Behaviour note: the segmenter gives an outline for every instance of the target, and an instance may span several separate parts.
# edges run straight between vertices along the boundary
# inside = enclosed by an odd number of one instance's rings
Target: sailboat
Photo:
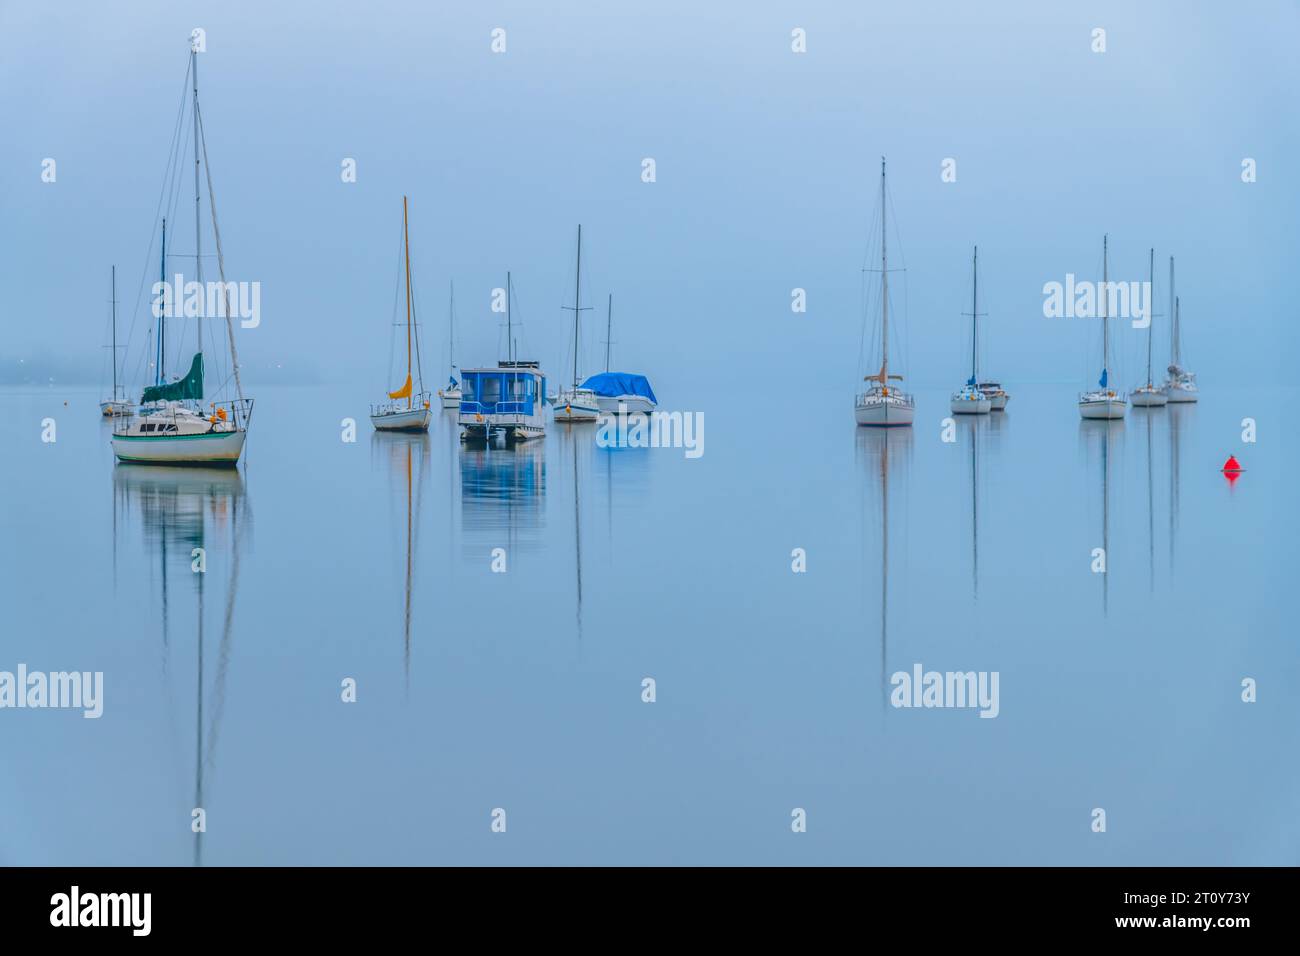
[[[254,402],[244,396],[235,344],[230,296],[232,284],[225,281],[224,260],[198,95],[197,52],[192,40],[188,77],[192,82],[192,112],[194,171],[196,285],[203,290],[203,271],[200,170],[205,173],[221,290],[220,311],[225,320],[236,399],[202,405],[204,394],[203,309],[196,318],[198,348],[184,377],[169,383],[165,377],[167,307],[158,308],[158,339],[154,385],[144,387],[136,415],[115,419],[111,443],[119,462],[236,466],[244,445]],[[166,219],[161,244],[161,286],[167,286]],[[181,288],[175,288],[170,297],[174,303],[181,298]],[[179,150],[172,154],[179,160]]]
[[[977,337],[978,301],[977,297],[978,281],[977,265],[979,248],[975,246],[973,256],[972,313],[972,327],[971,374],[963,388],[951,396],[950,409],[953,414],[988,414],[992,406],[992,400],[977,385],[978,372],[977,365]]]
[[[413,332],[407,196],[403,196],[403,231],[405,268],[406,316],[407,372],[404,385],[395,391],[387,393],[389,401],[378,405],[372,405],[370,415],[373,426],[378,430],[388,431],[421,432],[427,431],[431,416],[429,394],[424,390],[422,371],[417,360],[416,370],[419,377],[420,392],[416,394],[413,387],[412,372],[412,346],[414,334],[415,352],[418,360],[418,328]]]
[[[1170,257],[1170,296],[1172,304],[1171,362],[1167,369],[1168,378],[1165,384],[1165,391],[1169,403],[1195,403],[1198,399],[1198,388],[1195,382],[1195,374],[1186,370],[1182,365],[1181,346],[1180,302],[1174,291],[1174,258]]]
[[[1148,323],[1147,374],[1146,383],[1130,392],[1130,397],[1133,407],[1162,407],[1167,404],[1168,398],[1164,388],[1154,385],[1152,378],[1152,326]],[[1154,250],[1151,248],[1149,255],[1149,283],[1153,288],[1154,266]]]
[[[584,310],[580,305],[581,247],[581,224],[578,228],[577,261],[575,280],[574,330],[572,387],[560,389],[554,404],[554,417],[557,422],[576,423],[597,421],[599,408],[596,393],[590,389],[581,387],[578,366],[578,360],[580,348],[580,313]]]
[[[126,400],[119,384],[118,367],[118,347],[117,342],[115,265],[111,273],[112,333],[112,373],[113,381],[111,398],[100,402],[101,414],[105,417],[109,418],[131,414],[131,406]]]
[[[448,385],[438,391],[443,409],[458,409],[462,398],[462,391],[456,376],[457,367],[454,360],[454,326],[455,318],[454,295],[454,281],[451,285],[449,312],[449,378]]]
[[[1079,394],[1078,406],[1082,419],[1124,419],[1129,404],[1124,395],[1111,388],[1108,383],[1109,339],[1108,306],[1110,297],[1108,293],[1108,235],[1103,240],[1103,283],[1101,288],[1103,336],[1102,371],[1097,388]]]
[[[912,396],[889,385],[890,381],[902,381],[902,376],[889,373],[888,365],[889,323],[888,270],[886,244],[886,171],[885,160],[882,156],[881,173],[881,232],[882,292],[881,296],[882,314],[881,365],[878,374],[864,376],[864,381],[876,383],[865,392],[858,395],[855,402],[855,420],[859,426],[911,426],[914,418],[915,404]]]

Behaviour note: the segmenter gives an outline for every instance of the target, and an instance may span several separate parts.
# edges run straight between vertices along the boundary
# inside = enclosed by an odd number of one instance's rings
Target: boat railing
[[[525,416],[530,414],[529,402],[523,401],[503,401],[490,405],[480,402],[461,399],[460,411],[467,414],[500,416],[507,415]]]
[[[858,394],[856,401],[856,407],[863,407],[868,404],[869,399],[873,402],[880,399],[893,399],[908,404],[915,404],[912,395],[892,385],[886,389],[876,384],[866,392]]]
[[[375,416],[389,414],[394,414],[406,411],[416,411],[423,408],[428,408],[431,403],[431,393],[426,390],[413,396],[412,404],[408,407],[403,404],[403,399],[391,400],[381,403],[371,403],[370,408],[370,415]]]
[[[180,402],[163,402],[130,407],[135,414],[115,416],[114,435],[128,435],[133,423],[145,418],[154,423],[176,425],[181,421],[206,421],[209,425],[209,431],[245,431],[250,423],[254,399],[237,399],[223,402],[208,402],[206,408],[197,402],[191,405]]]
[[[1078,392],[1078,401],[1083,402],[1099,402],[1126,401],[1126,394],[1116,389],[1106,388],[1105,389],[1097,388]]]

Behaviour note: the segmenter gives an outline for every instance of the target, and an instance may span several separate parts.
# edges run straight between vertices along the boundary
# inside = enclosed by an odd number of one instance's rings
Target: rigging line
[[[130,348],[139,311],[140,303],[149,274],[155,261],[153,256],[160,213],[163,207],[163,199],[167,191],[167,171],[173,164],[171,157],[178,147],[186,99],[186,91],[189,81],[189,59],[187,58],[187,66],[175,120],[173,124],[172,143],[169,147],[169,161],[164,170],[164,176],[149,233],[150,238],[145,263],[137,290],[137,298],[131,312],[131,323],[128,330],[125,348]]]
[[[899,334],[900,344],[900,366],[910,371],[910,338],[909,321],[910,303],[905,251],[903,245],[897,212],[892,197],[892,192],[887,190],[886,199],[894,222],[897,244],[897,256],[902,264],[898,271],[903,272],[903,288],[904,292],[903,315],[903,320]]]
[[[405,239],[404,230],[399,230],[398,237],[398,247],[396,273],[396,281],[394,287],[394,297],[389,326],[390,327],[389,356],[386,380],[391,384],[393,377],[393,366],[395,354],[396,329],[398,325],[399,304],[403,288],[402,274],[403,251]]]
[[[872,211],[864,247],[862,265],[860,269],[860,301],[862,310],[858,370],[856,375],[855,388],[861,386],[863,374],[875,370],[866,367],[867,355],[865,350],[868,339],[868,321],[874,357],[879,327],[879,297],[868,281],[869,265],[874,260],[873,251],[878,248],[878,228],[881,206],[878,200],[873,200]]]
[[[232,625],[239,580],[240,556],[243,546],[243,536],[250,519],[246,517],[241,525],[238,520],[239,496],[231,495],[232,523],[237,526],[232,537],[231,576],[228,585],[222,636],[219,646],[218,671],[214,684],[215,703],[209,725],[208,745],[205,761],[208,766],[213,766],[213,759],[225,702],[225,686],[232,642]]]
[[[511,323],[516,329],[521,330],[524,324],[522,318],[520,317],[521,311],[519,304],[520,298],[518,294],[518,281],[511,279],[511,285],[512,291],[508,291],[511,301]],[[519,359],[519,352],[515,351],[515,358]],[[516,342],[520,336],[516,333]],[[510,347],[512,343],[507,342],[507,346]]]
[[[424,386],[422,374],[422,365],[420,353],[420,341],[418,315],[418,301],[413,281],[411,294],[412,304],[412,322],[416,364],[416,370],[420,387],[420,394],[424,393]]]
[[[177,140],[173,154],[169,161],[169,167],[171,171],[170,196],[164,210],[167,219],[178,223],[177,207],[180,201],[182,153],[185,139],[189,139],[189,135],[185,135]],[[174,359],[165,353],[167,337],[163,337],[163,351],[160,357],[163,368],[189,367],[183,361],[184,325],[184,314],[171,317],[183,320],[180,332],[171,339],[175,349]],[[174,310],[181,310],[182,289],[172,289]],[[193,116],[188,125],[182,124],[182,133],[193,130]]]
[[[195,121],[198,125],[205,177],[209,195],[210,213],[216,247],[219,277],[222,283],[223,305],[230,349],[231,369],[235,383],[238,399],[242,402],[244,398],[239,372],[240,368],[233,330],[233,322],[230,312],[228,286],[224,269],[224,255],[216,210],[215,195],[206,148],[206,138],[201,118],[201,113],[196,101],[195,110]]]

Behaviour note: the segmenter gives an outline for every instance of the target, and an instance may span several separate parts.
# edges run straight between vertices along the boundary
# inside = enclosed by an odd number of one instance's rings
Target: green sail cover
[[[158,401],[198,400],[203,398],[203,353],[197,353],[194,357],[189,372],[182,380],[169,384],[145,387],[142,394],[141,404]]]

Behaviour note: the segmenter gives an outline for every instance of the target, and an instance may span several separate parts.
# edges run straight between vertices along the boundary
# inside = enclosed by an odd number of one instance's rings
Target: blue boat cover
[[[597,395],[608,397],[617,397],[623,395],[633,395],[642,396],[657,405],[657,400],[646,377],[638,374],[610,372],[593,375],[580,384],[580,388],[593,390]]]

